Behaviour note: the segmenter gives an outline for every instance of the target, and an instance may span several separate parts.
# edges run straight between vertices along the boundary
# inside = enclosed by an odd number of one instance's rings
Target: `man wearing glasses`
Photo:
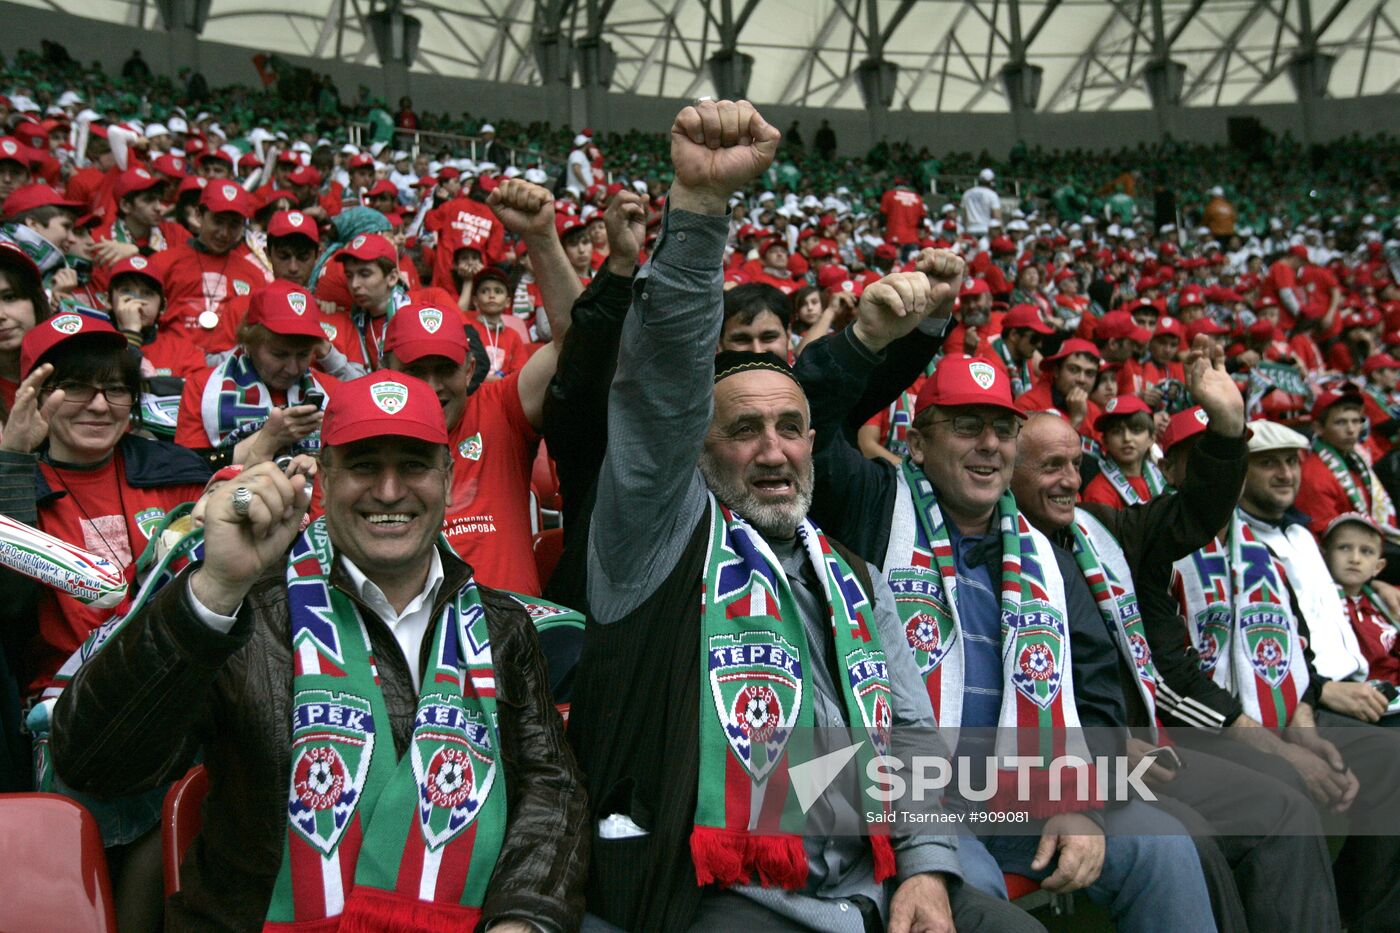
[[[70,312],[50,318],[27,333],[21,346],[21,383],[0,443],[0,513],[114,561],[133,580],[135,560],[169,508],[199,498],[210,471],[192,451],[127,433],[139,384],[139,357],[128,352],[125,338],[104,320]],[[42,690],[62,663],[113,610],[92,608],[69,596],[6,570],[0,580],[5,597],[0,619],[8,645],[22,645],[21,632],[30,638],[24,674],[31,693]]]
[[[849,334],[824,338],[841,344],[797,368],[812,407],[816,477],[813,515],[856,554],[875,564],[887,579],[941,730],[964,729],[955,754],[982,757],[995,749],[966,730],[1028,733],[1053,723],[1055,735],[1074,742],[1078,727],[1104,727],[1084,736],[1090,755],[1120,755],[1124,705],[1116,649],[1074,558],[1052,544],[1022,516],[1009,490],[1024,413],[1015,405],[1006,371],[984,359],[945,356],[917,394],[907,460],[899,467],[863,458],[841,430],[889,347],[920,324],[912,305],[901,315],[864,305]],[[1118,930],[1215,929],[1207,889],[1193,845],[1180,822],[1143,804],[1065,799],[1055,804],[1036,793],[1038,775],[1031,773],[1027,793],[1003,802],[1003,809],[1031,811],[1028,835],[959,840],[965,883],[1005,897],[1002,870],[1034,876],[1050,891],[1082,890],[1109,909]]]

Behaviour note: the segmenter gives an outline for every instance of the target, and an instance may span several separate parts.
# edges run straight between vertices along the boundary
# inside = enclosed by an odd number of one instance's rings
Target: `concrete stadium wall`
[[[489,118],[566,118],[575,126],[591,125],[601,130],[663,129],[682,103],[678,100],[610,93],[595,95],[595,112],[589,114],[584,91],[573,89],[564,100],[541,87],[500,84],[414,72],[408,78],[409,90],[419,110],[471,113]],[[57,39],[81,62],[99,61],[110,71],[116,71],[136,47],[157,74],[174,74],[181,50],[168,35],[0,1],[0,51],[10,57],[18,48],[37,48],[41,39]],[[1157,115],[1148,110],[1031,115],[1024,128],[1027,142],[1049,148],[1119,149],[1159,140],[1161,131]],[[1015,142],[1015,131],[1008,114],[940,114],[897,111],[887,116],[888,137],[931,147],[935,152],[984,150],[1003,157]],[[1269,131],[1302,137],[1302,108],[1291,104],[1192,109],[1168,115],[1168,125],[1178,139],[1210,143],[1226,142],[1229,117],[1256,117]],[[1318,142],[1400,126],[1400,95],[1330,100],[1315,110],[1314,131]],[[823,118],[831,122],[843,153],[862,153],[872,137],[872,118],[863,110],[822,110],[771,105],[763,108],[770,121],[784,129],[797,118],[808,144]],[[231,83],[258,84],[251,60],[256,50],[211,42],[198,43],[198,65],[213,86]],[[347,102],[363,84],[383,96],[393,86],[384,68],[283,56],[297,64],[332,75]]]

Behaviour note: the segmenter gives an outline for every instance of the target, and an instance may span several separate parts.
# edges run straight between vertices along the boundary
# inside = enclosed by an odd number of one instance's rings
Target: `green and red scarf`
[[[803,814],[789,777],[789,740],[797,729],[810,731],[815,724],[811,663],[820,663],[821,648],[809,646],[797,605],[783,568],[767,543],[745,520],[710,496],[710,523],[702,602],[701,675],[711,694],[700,702],[698,800],[690,843],[698,884],[747,884],[756,873],[759,884],[797,890],[807,882],[808,866],[802,839]],[[870,757],[887,751],[893,714],[885,656],[874,622],[874,610],[852,570],[815,525],[804,519],[797,535],[824,586],[847,721],[867,740],[858,756],[861,776]],[[888,837],[873,825],[869,833],[877,882],[894,875],[895,861]]]
[[[889,408],[889,428],[884,443],[885,448],[900,457],[908,455],[907,434],[914,417],[915,396],[913,392],[906,390],[900,396]]]
[[[486,616],[475,582],[469,580],[449,603],[433,632],[431,659],[424,674],[409,752],[396,762],[388,714],[366,629],[351,599],[327,583],[334,557],[324,518],[303,531],[289,554],[286,576],[294,660],[292,740],[286,843],[264,930],[303,933],[471,929],[476,925],[503,840],[507,816],[505,778],[499,752],[494,672]]]
[[[1003,694],[998,719],[997,756],[1039,756],[1044,760],[1075,754],[1087,762],[1091,756],[1080,732],[1074,693],[1063,581],[1050,542],[1027,522],[1008,490],[998,501],[994,526],[1001,540],[1000,626]],[[932,485],[919,467],[906,458],[902,467],[889,543],[883,566],[912,652],[941,729],[963,727],[964,658],[957,595],[957,570],[948,528]],[[987,805],[994,809],[1025,810],[1034,818],[1099,806],[1092,766],[1086,766],[1088,794],[1051,800],[1047,768],[1032,769],[1028,799],[1017,799],[1015,769],[1003,769],[1007,776],[998,781],[998,794]]]
[[[1001,336],[997,336],[989,342],[1002,361],[1012,385],[1012,397],[1016,398],[1032,390],[1035,384],[1034,374],[1031,372],[1029,359],[1018,363],[1014,361],[1010,350]]]
[[[213,369],[205,386],[200,405],[202,424],[212,447],[231,446],[260,429],[266,421],[273,406],[271,393],[258,374],[245,348],[240,346],[225,360]],[[307,393],[316,390],[326,399],[329,394],[312,370],[307,370],[287,392],[288,407],[301,404]],[[291,446],[294,453],[318,453],[320,448],[320,433],[316,431]]]
[[[1134,505],[1141,504],[1161,494],[1168,487],[1164,476],[1158,466],[1149,459],[1143,461],[1142,476],[1146,483],[1149,491],[1148,499],[1144,499],[1133,486],[1118,464],[1109,456],[1101,454],[1098,459],[1101,472],[1126,505]]]
[[[1265,543],[1258,541],[1237,508],[1232,517],[1224,546],[1216,539],[1174,565],[1173,591],[1186,616],[1189,636],[1200,657],[1200,665],[1213,681],[1239,698],[1247,715],[1268,727],[1281,728],[1288,725],[1310,681],[1303,646],[1284,580],[1284,571]]]
[[[1107,624],[1121,635],[1129,649],[1138,691],[1145,705],[1152,740],[1156,742],[1156,692],[1158,677],[1142,620],[1130,568],[1120,545],[1112,533],[1089,512],[1077,507],[1071,529],[1074,543],[1073,555]]]
[[[1318,437],[1314,437],[1312,443],[1313,450],[1342,488],[1353,510],[1372,518],[1382,530],[1388,540],[1400,541],[1400,529],[1396,525],[1396,509],[1388,493],[1375,475],[1360,445],[1348,456]]]

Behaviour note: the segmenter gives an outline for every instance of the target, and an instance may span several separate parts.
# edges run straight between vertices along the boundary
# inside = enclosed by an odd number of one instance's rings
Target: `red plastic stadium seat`
[[[49,793],[0,794],[0,887],[0,931],[45,931],[49,933],[116,933],[114,906],[101,837],[95,819],[83,806],[66,797]]]
[[[548,452],[546,445],[542,440],[539,446],[537,454],[532,466],[531,484],[538,497],[542,508],[549,511],[560,511],[562,507],[560,496],[559,481],[556,468]]]
[[[203,765],[196,765],[182,778],[173,784],[165,797],[162,814],[162,856],[166,897],[180,890],[180,865],[191,843],[202,828],[202,803],[208,791],[208,775]]]
[[[550,579],[561,556],[563,547],[563,530],[558,528],[544,530],[535,534],[532,541],[532,547],[541,586]]]
[[[1037,892],[1041,889],[1039,882],[1027,877],[1018,874],[1004,873],[1004,880],[1010,900],[1014,901],[1027,895]]]

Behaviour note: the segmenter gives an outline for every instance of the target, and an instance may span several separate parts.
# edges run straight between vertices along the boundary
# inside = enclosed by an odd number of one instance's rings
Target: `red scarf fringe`
[[[725,887],[750,882],[756,870],[761,886],[796,890],[806,885],[808,874],[808,864],[801,837],[793,835],[761,835],[712,827],[696,827],[691,831],[690,844],[698,885],[718,884]]]
[[[336,933],[434,933],[445,930],[473,930],[480,919],[480,908],[456,904],[423,901],[394,892],[358,885],[350,893]]]
[[[896,867],[895,858],[890,839],[887,835],[873,835],[868,838],[871,844],[874,863],[874,878],[878,884],[895,875]]]

